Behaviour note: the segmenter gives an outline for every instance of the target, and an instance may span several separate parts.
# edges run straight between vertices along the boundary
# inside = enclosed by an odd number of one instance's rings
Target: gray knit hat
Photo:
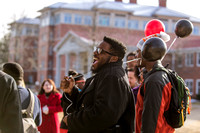
[[[8,74],[14,78],[16,80],[22,80],[24,76],[24,72],[22,66],[15,62],[7,62],[9,63],[5,63],[3,66],[3,72],[7,73]]]

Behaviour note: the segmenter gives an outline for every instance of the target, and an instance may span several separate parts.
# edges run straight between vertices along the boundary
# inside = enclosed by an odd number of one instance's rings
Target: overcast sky
[[[1,1],[0,14],[0,19],[1,17],[0,24],[0,38],[2,38],[4,34],[8,32],[7,30],[8,28],[7,24],[13,21],[14,20],[21,18],[22,16],[26,16],[32,18],[36,17],[36,16],[40,15],[37,11],[45,7],[46,6],[48,6],[57,2],[64,2],[68,3],[77,2],[81,2],[88,1],[92,2],[94,1],[98,2],[99,1],[104,1],[102,0],[3,0],[5,1]],[[181,12],[192,16],[200,18],[200,9],[199,0],[167,0],[167,8]],[[138,4],[143,5],[158,6],[158,0],[137,0]],[[123,0],[123,2],[127,3],[130,0]],[[115,1],[113,0],[107,0],[110,1]]]

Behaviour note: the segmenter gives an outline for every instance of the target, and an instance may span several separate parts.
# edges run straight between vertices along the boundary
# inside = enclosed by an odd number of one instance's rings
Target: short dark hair
[[[110,37],[104,36],[103,41],[104,41],[111,45],[111,51],[112,51],[115,53],[113,54],[119,57],[119,60],[122,60],[124,57],[126,53],[126,49],[127,49],[125,45],[121,42],[119,42],[119,41],[115,39]]]
[[[81,73],[78,73],[78,75],[74,77],[74,80],[76,81],[83,80],[81,79],[85,76]]]
[[[78,75],[78,72],[72,69],[69,69],[68,74],[69,77],[70,75],[73,76],[73,77]]]
[[[136,52],[134,51],[130,52],[129,52],[126,57],[128,59],[129,56],[133,56],[136,57]]]

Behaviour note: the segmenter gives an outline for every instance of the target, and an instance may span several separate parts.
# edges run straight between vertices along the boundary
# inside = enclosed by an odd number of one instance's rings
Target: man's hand
[[[63,122],[68,126],[67,120],[67,116],[66,115],[63,119]]]
[[[65,76],[61,81],[60,85],[60,89],[64,90],[62,91],[69,94],[70,95],[71,95],[73,87],[75,86],[75,82],[74,78],[70,76],[69,78],[69,76]]]

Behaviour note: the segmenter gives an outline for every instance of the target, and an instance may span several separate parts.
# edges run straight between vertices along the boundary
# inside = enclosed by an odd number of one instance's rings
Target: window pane
[[[186,61],[185,62],[186,66],[193,66],[193,62],[194,64],[193,59],[193,53],[187,53],[186,56]]]
[[[84,20],[84,24],[87,25],[92,25],[92,17],[90,16],[85,16]]]
[[[200,81],[197,81],[197,94],[200,94]]]
[[[200,66],[200,53],[197,53],[197,66]]]
[[[191,79],[186,79],[185,82],[190,91],[191,95],[193,94],[193,80]]]
[[[195,26],[194,26],[192,35],[193,34],[194,35],[198,35],[199,33],[199,27]]]
[[[143,21],[143,29],[145,29],[145,27],[148,21]]]
[[[109,22],[110,24],[109,20],[110,22],[109,16],[101,15],[99,17],[99,25],[104,26],[109,26]]]
[[[77,14],[75,16],[75,24],[81,24],[82,18],[82,16]]]
[[[66,13],[64,16],[64,23],[71,24],[72,18],[71,14]]]
[[[139,29],[139,22],[136,20],[129,20],[128,23],[128,28],[131,29]]]
[[[55,17],[55,24],[59,24],[60,22],[60,14],[56,14]]]
[[[115,18],[115,27],[124,28],[125,26],[125,18],[121,18],[117,17],[119,18]]]

